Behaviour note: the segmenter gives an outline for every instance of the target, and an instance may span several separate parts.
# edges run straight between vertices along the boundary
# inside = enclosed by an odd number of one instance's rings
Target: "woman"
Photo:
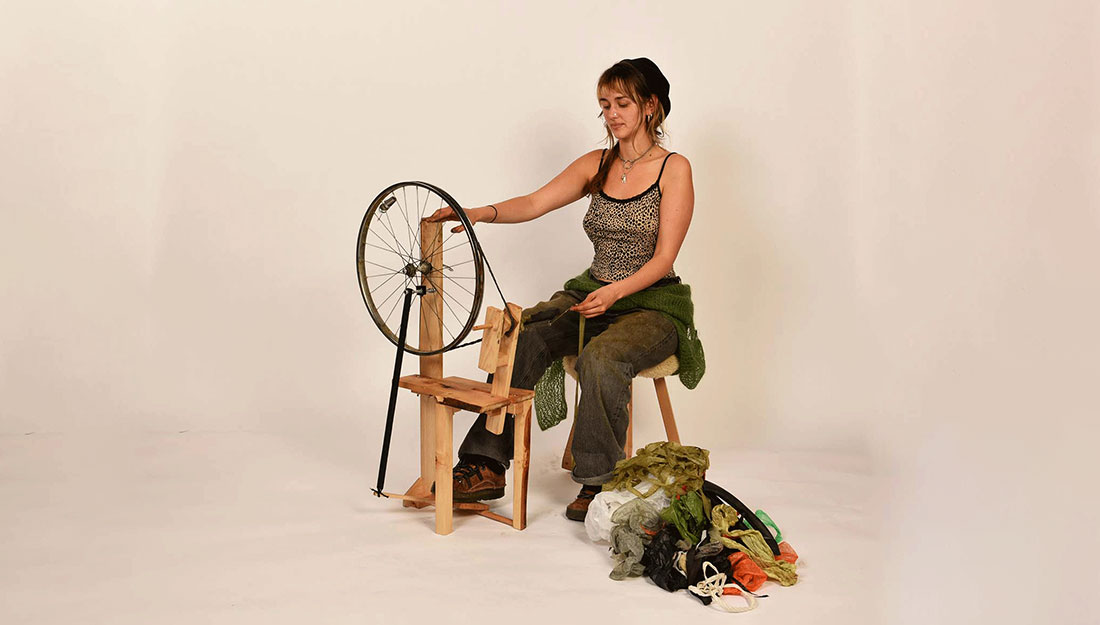
[[[681,380],[692,389],[704,373],[702,351],[693,327],[690,290],[676,275],[672,267],[690,224],[694,198],[689,160],[661,147],[662,125],[670,110],[669,83],[649,58],[622,60],[600,75],[596,91],[611,149],[585,153],[545,186],[528,195],[465,211],[471,222],[516,223],[530,221],[588,195],[592,201],[582,223],[596,250],[589,270],[571,280],[550,299],[524,311],[511,386],[525,389],[554,387],[557,397],[536,397],[536,412],[544,429],[564,415],[560,358],[577,354],[579,327],[583,326],[586,343],[576,363],[581,393],[572,445],[573,479],[583,485],[577,499],[566,508],[567,518],[583,521],[592,498],[610,478],[616,462],[623,457],[631,380],[638,371],[651,367],[676,354],[681,357]],[[454,501],[465,502],[500,498],[504,495],[505,473],[512,454],[512,421],[510,416],[501,435],[489,433],[482,413],[459,448],[459,461],[454,470]],[[448,206],[428,217],[429,222],[457,219]]]

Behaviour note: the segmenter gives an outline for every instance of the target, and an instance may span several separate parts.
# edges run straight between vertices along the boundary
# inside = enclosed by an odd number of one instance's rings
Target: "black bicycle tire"
[[[403,181],[391,185],[378,194],[370,204],[362,220],[357,241],[357,271],[362,298],[372,319],[383,334],[394,346],[399,346],[399,339],[392,328],[390,329],[375,306],[368,287],[365,263],[365,249],[371,221],[383,200],[397,189],[408,186],[418,186],[436,194],[455,212],[469,241],[474,263],[476,282],[468,318],[463,327],[450,342],[435,350],[421,350],[408,344],[401,346],[406,352],[416,355],[431,355],[441,353],[454,348],[468,335],[479,318],[484,286],[484,260],[479,246],[473,233],[473,226],[464,210],[450,194],[435,185],[421,181]]]

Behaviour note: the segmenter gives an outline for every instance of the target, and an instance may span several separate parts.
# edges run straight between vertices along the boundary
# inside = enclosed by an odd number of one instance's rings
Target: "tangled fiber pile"
[[[758,606],[759,590],[768,579],[786,587],[798,582],[796,563],[798,556],[788,542],[776,542],[782,535],[769,516],[762,511],[753,512],[732,494],[704,478],[710,461],[708,450],[669,442],[647,444],[634,457],[618,462],[612,479],[591,505],[609,514],[595,514],[586,519],[586,530],[594,540],[608,535],[614,565],[610,577],[616,580],[645,576],[662,589],[672,592],[686,589],[701,602],[729,612],[745,612]],[[746,605],[733,607],[722,597],[740,594]],[[669,501],[661,510],[653,502]]]

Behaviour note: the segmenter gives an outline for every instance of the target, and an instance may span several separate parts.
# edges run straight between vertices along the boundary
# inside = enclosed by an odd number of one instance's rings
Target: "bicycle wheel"
[[[400,346],[410,353],[420,355],[436,354],[453,348],[467,336],[479,316],[484,285],[483,260],[468,218],[453,197],[437,187],[423,182],[412,181],[396,183],[385,189],[372,201],[363,218],[357,242],[357,267],[362,295],[371,317],[382,332],[396,347],[399,343],[400,310],[405,288],[424,286],[427,293],[413,296],[405,345]],[[443,347],[435,350],[421,349],[421,329],[419,321],[424,296],[428,293],[442,294],[442,311],[436,306],[426,306],[423,314],[440,318],[443,328]],[[450,231],[456,224],[444,221],[441,236],[432,242],[422,242],[421,220],[444,206],[452,206],[465,230],[455,233]]]

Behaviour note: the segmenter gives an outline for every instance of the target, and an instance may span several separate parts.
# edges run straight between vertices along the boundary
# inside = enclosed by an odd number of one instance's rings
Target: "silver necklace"
[[[645,157],[653,148],[656,145],[654,141],[644,153],[632,160],[627,160],[622,157],[621,152],[618,154],[618,158],[623,162],[623,173],[621,177],[621,183],[627,183],[627,173],[634,165],[637,161]]]

